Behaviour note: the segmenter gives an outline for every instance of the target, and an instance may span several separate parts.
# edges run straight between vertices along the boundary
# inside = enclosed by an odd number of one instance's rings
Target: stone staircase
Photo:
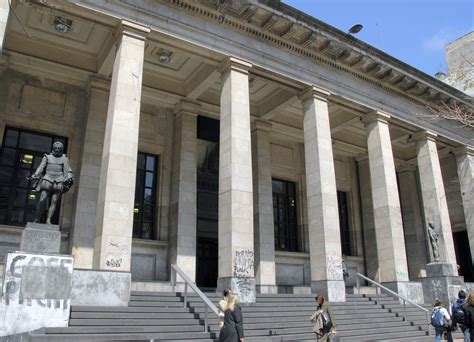
[[[182,293],[132,292],[131,300],[128,307],[95,307],[71,306],[70,326],[66,328],[46,328],[32,335],[32,341],[172,341],[215,341],[219,331],[216,317],[209,312],[209,331],[204,333],[204,305],[195,294],[188,295],[188,306],[184,307]],[[403,305],[392,298],[382,294],[378,298],[356,294],[348,294],[346,303],[334,303],[333,308],[337,320],[339,341],[432,341],[433,337],[427,337],[425,313],[407,306],[408,321],[403,320]],[[315,341],[309,317],[315,311],[313,295],[280,294],[278,295],[258,295],[256,304],[249,306],[242,306],[246,342],[307,341]],[[221,297],[216,293],[205,293],[216,305]]]

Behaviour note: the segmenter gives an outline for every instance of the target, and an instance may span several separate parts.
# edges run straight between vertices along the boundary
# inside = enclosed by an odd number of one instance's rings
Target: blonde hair
[[[474,306],[474,292],[470,292],[469,297],[468,295],[467,301],[470,306]]]
[[[239,298],[238,294],[236,294],[230,293],[227,297],[227,308],[231,310],[232,311],[234,311],[235,305],[238,304]]]

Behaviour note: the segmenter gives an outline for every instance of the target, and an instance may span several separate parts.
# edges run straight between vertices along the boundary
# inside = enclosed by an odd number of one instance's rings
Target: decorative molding
[[[252,36],[259,40],[264,40],[283,49],[291,51],[305,57],[316,61],[320,64],[324,64],[332,68],[346,73],[387,92],[393,93],[414,103],[419,104],[424,104],[425,100],[414,94],[407,94],[402,90],[395,88],[393,84],[382,82],[377,77],[364,75],[360,71],[354,70],[355,65],[348,67],[337,63],[330,58],[324,56],[321,52],[329,48],[328,43],[322,45],[317,54],[306,38],[302,43],[297,43],[290,40],[269,32],[268,31],[278,16],[275,12],[271,11],[260,4],[252,4],[255,6],[261,6],[262,9],[269,11],[269,15],[261,27],[249,24],[249,20],[243,22],[237,17],[234,19],[229,16],[222,17],[219,13],[208,10],[202,5],[184,0],[162,0],[171,5],[205,18],[207,20],[213,20],[217,22],[221,25],[226,25]],[[337,44],[343,46],[347,46],[369,60],[373,60],[377,64],[382,64],[393,70],[402,73],[404,78],[410,77],[415,81],[425,84],[439,92],[444,92],[414,77],[404,74],[404,71],[390,65],[374,57],[364,54],[364,51],[357,48],[328,35],[323,33],[304,23],[300,23],[294,18],[285,15],[284,19],[290,20],[304,28],[323,37],[333,44]],[[456,97],[456,100],[465,103],[464,99]]]

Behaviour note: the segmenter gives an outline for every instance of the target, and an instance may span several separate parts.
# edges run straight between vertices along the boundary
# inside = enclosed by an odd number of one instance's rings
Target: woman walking
[[[238,304],[238,295],[232,293],[227,288],[224,292],[224,296],[226,299],[226,301],[220,301],[219,304],[222,311],[224,315],[223,325],[219,335],[219,342],[244,342],[243,319],[240,306]]]
[[[313,327],[313,331],[316,335],[317,341],[324,342],[330,341],[330,335],[332,336],[336,334],[336,321],[332,311],[332,307],[326,302],[324,296],[320,295],[316,295],[315,300],[317,304],[317,308],[315,312],[311,317],[311,321],[314,325]]]
[[[449,342],[453,342],[451,331],[449,330],[452,325],[451,317],[446,309],[443,305],[443,303],[440,299],[436,299],[431,315],[431,323],[435,329],[435,337],[434,342],[441,342],[444,332],[446,332],[446,340]]]

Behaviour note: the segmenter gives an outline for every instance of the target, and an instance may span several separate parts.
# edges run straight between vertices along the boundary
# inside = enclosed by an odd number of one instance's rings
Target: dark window
[[[10,225],[23,226],[28,222],[33,221],[35,217],[36,206],[39,199],[39,193],[35,192],[31,187],[31,182],[27,181],[26,177],[34,172],[40,163],[42,158],[45,153],[50,153],[54,142],[61,141],[64,145],[64,151],[67,151],[67,139],[63,137],[34,132],[10,127],[6,127],[0,152],[0,223]],[[53,224],[57,224],[59,220],[59,211],[58,209],[52,219]],[[59,202],[58,208],[61,207]]]
[[[156,239],[156,207],[157,187],[159,156],[138,152],[137,165],[134,213],[133,237],[145,239]]]
[[[197,119],[197,138],[213,142],[219,142],[220,126],[220,121],[215,119],[199,115]]]
[[[272,179],[273,201],[274,230],[275,232],[275,250],[298,251],[297,230],[296,192],[296,187],[295,183],[276,179]]]
[[[348,207],[348,203],[347,199],[348,193],[341,191],[337,191],[338,204],[340,231],[341,246],[342,254],[348,256],[353,255],[351,254],[350,231],[349,218]]]

